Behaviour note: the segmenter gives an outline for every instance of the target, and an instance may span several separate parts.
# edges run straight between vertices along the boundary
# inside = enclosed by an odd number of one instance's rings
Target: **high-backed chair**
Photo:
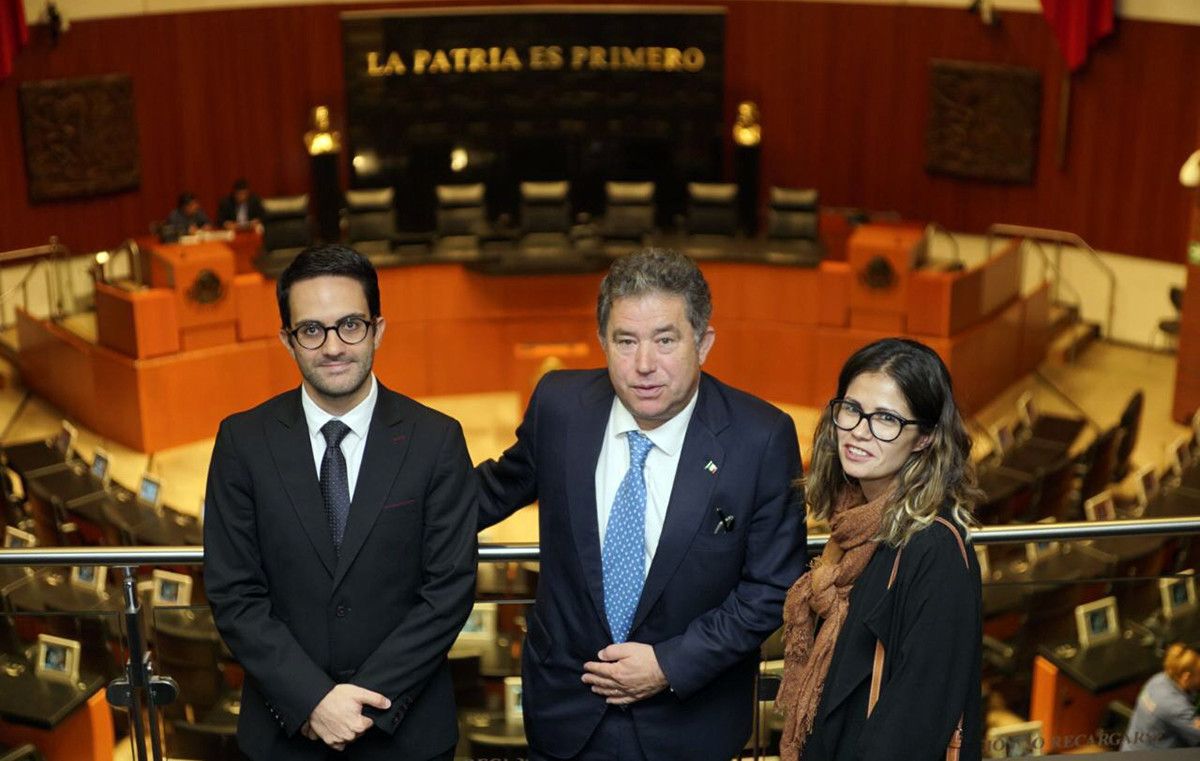
[[[1118,425],[1124,434],[1117,450],[1113,476],[1114,480],[1120,480],[1129,472],[1132,454],[1137,442],[1144,403],[1144,394],[1139,389],[1130,399],[1121,415]]]
[[[263,253],[255,264],[269,277],[278,277],[299,251],[312,244],[312,220],[309,210],[309,197],[306,193],[294,196],[263,198]]]
[[[770,191],[766,234],[768,256],[795,258],[798,263],[816,267],[822,256],[822,250],[819,244],[819,193],[816,189],[772,187]]]
[[[437,185],[436,190],[437,203],[436,214],[436,228],[437,240],[434,251],[435,255],[444,258],[460,258],[478,255],[480,238],[490,232],[485,209],[485,188],[483,183],[452,185]]]
[[[1118,449],[1125,434],[1124,430],[1118,426],[1103,432],[1090,446],[1082,458],[1084,466],[1084,473],[1080,487],[1080,501],[1085,501],[1105,490],[1112,481],[1118,454]]]
[[[555,257],[568,255],[572,249],[568,233],[571,227],[569,194],[570,184],[566,181],[550,182],[520,182],[520,223],[522,235],[517,247],[523,257]]]
[[[690,235],[709,235],[731,237],[737,233],[737,213],[736,209],[737,187],[734,183],[702,183],[694,182],[687,185],[688,200],[685,224],[686,232]]]
[[[727,255],[738,229],[737,186],[731,183],[702,183],[694,182],[687,185],[687,204],[686,215],[683,221],[683,228],[688,238],[686,253],[694,258],[711,258]]]
[[[604,217],[599,226],[601,238],[607,243],[642,245],[655,228],[655,182],[605,182],[606,208]]]
[[[388,188],[348,190],[345,195],[345,207],[343,215],[343,230],[346,242],[365,254],[377,251],[390,251],[397,236],[394,202],[394,188]]]

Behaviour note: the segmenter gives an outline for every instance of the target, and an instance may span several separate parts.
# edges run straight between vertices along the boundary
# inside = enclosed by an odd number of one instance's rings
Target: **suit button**
[[[339,618],[343,618],[348,614],[350,609],[346,606],[338,605],[335,610],[335,615]]]

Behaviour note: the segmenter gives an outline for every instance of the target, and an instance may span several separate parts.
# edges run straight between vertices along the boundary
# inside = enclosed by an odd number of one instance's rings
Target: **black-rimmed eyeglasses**
[[[366,338],[370,330],[376,323],[375,319],[368,320],[358,316],[346,316],[333,325],[324,325],[320,322],[310,321],[302,322],[287,332],[290,337],[298,344],[305,349],[314,350],[321,348],[326,342],[329,332],[334,331],[345,345],[352,345],[360,343]]]
[[[892,412],[880,410],[867,414],[854,402],[842,399],[834,399],[829,404],[832,422],[837,428],[848,431],[855,429],[864,418],[867,420],[869,432],[877,439],[884,442],[890,442],[899,437],[906,425],[922,425],[923,421],[904,418]]]

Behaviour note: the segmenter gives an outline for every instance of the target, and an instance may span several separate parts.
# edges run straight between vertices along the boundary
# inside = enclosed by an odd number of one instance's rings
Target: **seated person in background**
[[[1165,748],[1192,747],[1200,745],[1200,721],[1197,717],[1197,699],[1200,694],[1200,653],[1185,644],[1176,643],[1168,647],[1164,660],[1163,670],[1149,679],[1139,693],[1136,706],[1121,746],[1120,751],[1147,750]]]
[[[220,200],[218,208],[217,223],[226,229],[245,228],[259,224],[264,214],[260,197],[250,191],[246,180],[240,178],[234,182],[231,193]]]
[[[207,229],[211,227],[211,222],[201,207],[194,194],[190,192],[184,192],[180,194],[176,208],[172,210],[167,219],[167,225],[173,228],[177,235],[193,234],[202,229]]]

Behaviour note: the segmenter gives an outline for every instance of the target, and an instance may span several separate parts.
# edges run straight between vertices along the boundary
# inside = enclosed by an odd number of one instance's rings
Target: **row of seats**
[[[572,214],[570,182],[521,182],[519,220],[515,225],[503,215],[494,220],[488,216],[485,184],[437,185],[436,231],[430,232],[403,232],[398,229],[394,188],[347,190],[342,218],[344,240],[370,255],[395,251],[415,257],[433,253],[444,259],[468,259],[478,256],[481,246],[491,243],[506,245],[529,257],[622,253],[633,246],[647,245],[659,232],[655,182],[609,182],[605,184],[606,210],[601,218]],[[777,253],[814,266],[820,259],[818,194],[815,189],[771,188],[765,239]],[[738,235],[737,185],[718,183],[688,183],[687,213],[674,221],[687,240],[702,247],[732,240]],[[281,270],[299,250],[313,242],[308,195],[264,199],[263,250],[260,268],[271,275]]]

